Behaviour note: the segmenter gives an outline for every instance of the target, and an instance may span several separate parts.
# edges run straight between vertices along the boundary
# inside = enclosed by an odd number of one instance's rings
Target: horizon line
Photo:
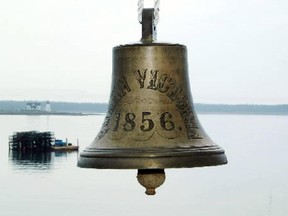
[[[48,100],[40,99],[42,100],[36,99],[38,100],[25,99],[21,100],[7,99],[4,100],[0,99],[0,102],[32,102],[48,102],[46,101],[57,103],[75,103],[82,104],[80,103],[86,104],[84,103],[97,104],[109,104],[109,102],[105,102],[87,101],[83,101],[79,102],[75,101],[57,100]],[[226,103],[221,102],[217,103],[207,102],[193,102],[193,104],[213,105],[219,105],[238,106],[260,106],[277,106],[288,105],[288,101],[287,103],[275,103],[271,104],[265,103],[230,103],[224,102]]]

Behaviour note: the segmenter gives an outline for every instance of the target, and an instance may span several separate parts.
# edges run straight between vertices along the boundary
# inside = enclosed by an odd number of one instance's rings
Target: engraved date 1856
[[[175,124],[173,121],[173,117],[171,113],[167,112],[162,113],[159,118],[159,122],[158,120],[156,121],[152,119],[151,112],[142,112],[140,116],[140,120],[139,117],[135,115],[137,114],[130,112],[132,113],[121,114],[123,113],[116,113],[112,129],[111,130],[115,132],[121,129],[122,129],[127,132],[132,131],[137,128],[144,132],[150,131],[154,128],[156,123],[154,122],[158,122],[161,128],[166,131],[170,131],[175,129]]]

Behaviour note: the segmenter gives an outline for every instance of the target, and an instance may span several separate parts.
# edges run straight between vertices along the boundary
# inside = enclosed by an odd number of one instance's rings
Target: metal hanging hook
[[[141,42],[144,43],[152,43],[156,41],[157,39],[157,31],[154,16],[153,14],[154,12],[152,8],[145,8],[144,10],[143,8],[142,19],[142,35]]]

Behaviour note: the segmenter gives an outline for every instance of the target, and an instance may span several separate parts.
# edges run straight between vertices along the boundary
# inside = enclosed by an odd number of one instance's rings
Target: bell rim
[[[212,166],[223,165],[227,163],[227,159],[224,151],[221,147],[217,146],[207,147],[198,148],[196,147],[188,149],[182,148],[165,149],[159,150],[154,149],[155,151],[148,150],[135,152],[131,149],[125,149],[127,150],[119,149],[115,150],[109,149],[104,150],[102,149],[92,150],[86,149],[80,153],[78,163],[78,167],[85,168],[112,169],[154,169],[177,168],[186,168],[208,166]]]
[[[152,157],[150,158],[157,157],[166,157],[170,156],[187,154],[190,155],[208,155],[221,154],[225,152],[224,149],[216,145],[212,145],[214,146],[190,147],[176,147],[168,148],[164,147],[142,148],[118,148],[120,147],[114,148],[107,148],[89,147],[83,150],[80,154],[80,156],[89,157],[93,157],[97,154],[97,157],[112,157],[110,158],[119,157]]]

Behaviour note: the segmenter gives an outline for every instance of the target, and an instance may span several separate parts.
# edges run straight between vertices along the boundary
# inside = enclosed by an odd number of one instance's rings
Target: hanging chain
[[[154,22],[156,26],[159,22],[159,13],[160,9],[159,8],[160,4],[160,0],[154,0]],[[144,0],[138,0],[138,20],[141,24],[142,22],[142,14],[144,7]]]

